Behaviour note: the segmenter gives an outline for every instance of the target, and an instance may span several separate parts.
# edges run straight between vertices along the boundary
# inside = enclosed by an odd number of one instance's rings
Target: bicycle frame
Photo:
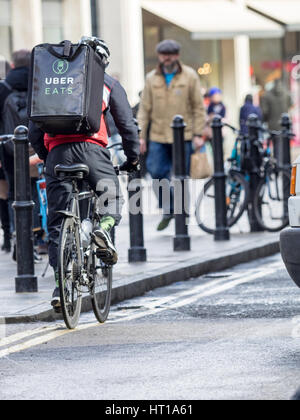
[[[60,211],[59,213],[63,215],[65,219],[67,217],[73,218],[78,229],[79,233],[78,238],[80,242],[77,244],[77,248],[80,249],[80,254],[78,263],[82,270],[82,279],[81,286],[89,287],[90,285],[88,274],[86,270],[87,260],[90,256],[90,247],[85,251],[83,247],[82,240],[80,232],[81,232],[82,225],[80,209],[80,202],[84,200],[89,200],[87,216],[91,216],[92,206],[92,200],[96,198],[94,192],[88,191],[80,192],[78,186],[77,180],[71,179],[72,183],[72,191],[70,195],[70,200],[67,211]],[[95,216],[95,209],[93,209],[93,213],[92,220]]]
[[[38,167],[39,173],[41,178],[36,182],[37,189],[39,200],[40,207],[41,227],[45,233],[46,235],[45,241],[47,242],[48,240],[48,236],[47,217],[48,205],[46,189],[46,182],[44,178],[42,177],[43,171],[43,164],[39,164]]]

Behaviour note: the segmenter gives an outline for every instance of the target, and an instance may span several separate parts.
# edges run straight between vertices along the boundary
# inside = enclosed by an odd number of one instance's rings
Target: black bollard
[[[129,263],[146,262],[147,260],[147,252],[144,246],[144,226],[142,208],[142,194],[141,175],[139,171],[129,176],[128,194],[129,196],[129,216],[130,238],[130,248],[128,252],[128,259]],[[139,212],[135,211],[140,208]],[[136,200],[132,199],[136,196]]]
[[[175,224],[174,251],[191,251],[191,240],[188,231],[188,218],[189,216],[186,209],[189,201],[188,194],[188,190],[186,180],[189,178],[187,174],[185,150],[185,143],[184,132],[186,125],[182,116],[179,115],[174,117],[172,126],[174,135],[173,152],[173,169],[175,180],[175,185],[179,187],[174,189],[174,200]]]
[[[214,117],[212,124],[213,134],[213,142],[214,164],[215,174],[214,172],[215,188],[215,208],[216,224],[215,241],[225,241],[230,240],[230,232],[228,226],[227,215],[226,192],[226,177],[224,167],[224,162],[223,139],[222,131],[223,125],[221,116],[218,115]]]
[[[283,114],[281,119],[282,135],[281,159],[281,161],[283,168],[289,171],[291,170],[291,139],[293,138],[292,129],[292,123],[288,114]]]
[[[262,163],[262,159],[260,154],[258,145],[260,134],[260,130],[261,126],[257,114],[251,114],[248,119],[247,124],[249,128],[250,150],[250,156],[252,167],[250,173],[250,198],[248,208],[248,213],[250,228],[252,233],[258,232],[262,232],[263,228],[259,224],[256,217],[254,207],[254,199],[257,188],[260,181],[259,170]]]
[[[15,200],[13,207],[15,211],[16,231],[17,265],[17,276],[15,280],[16,293],[34,292],[38,292],[38,285],[34,270],[34,251],[33,228],[33,211],[34,203],[31,198],[31,187],[29,167],[29,153],[28,130],[25,126],[20,126],[16,128],[14,135],[14,143],[15,189]]]
[[[288,114],[283,114],[281,121],[282,132],[281,145],[281,157],[280,166],[289,172],[291,171],[291,139],[293,138],[292,129],[292,123]],[[284,214],[286,218],[288,214],[288,202],[290,195],[290,178],[286,176],[283,179],[283,186],[284,208]]]

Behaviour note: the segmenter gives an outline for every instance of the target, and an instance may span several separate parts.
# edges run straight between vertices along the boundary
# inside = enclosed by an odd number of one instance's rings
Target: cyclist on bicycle
[[[51,136],[43,132],[31,122],[29,126],[29,139],[38,156],[45,162],[48,203],[49,258],[50,264],[54,269],[56,284],[51,303],[56,310],[60,308],[60,295],[58,286],[57,257],[59,237],[63,217],[58,211],[66,210],[69,196],[72,190],[72,185],[68,182],[62,181],[55,175],[54,170],[57,164],[69,165],[81,163],[87,165],[90,171],[87,180],[91,188],[100,196],[105,193],[105,200],[98,212],[102,216],[99,227],[95,228],[92,236],[95,243],[99,248],[108,252],[109,256],[104,262],[110,265],[117,264],[118,255],[110,236],[111,229],[121,221],[121,211],[124,201],[120,191],[119,182],[110,157],[110,152],[106,149],[109,131],[105,119],[106,112],[110,112],[122,138],[124,150],[127,160],[121,167],[121,171],[133,172],[138,169],[139,157],[139,139],[137,127],[134,121],[132,111],[127,98],[126,92],[119,82],[105,73],[103,98],[99,98],[99,105],[102,100],[102,112],[100,131],[92,135],[61,135]],[[94,38],[84,37],[81,42],[88,43],[96,48],[107,66],[109,63],[110,52],[104,41]],[[97,191],[100,183],[109,184],[105,191]],[[112,183],[115,188],[110,188]]]

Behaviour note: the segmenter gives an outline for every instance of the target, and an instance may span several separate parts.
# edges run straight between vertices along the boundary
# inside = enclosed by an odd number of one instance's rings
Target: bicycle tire
[[[78,324],[81,311],[82,301],[82,295],[76,284],[79,280],[81,268],[76,263],[76,259],[80,255],[79,236],[78,226],[72,218],[66,218],[62,224],[58,252],[58,274],[62,313],[67,328],[71,330],[75,329]],[[67,284],[67,276],[70,278]],[[75,294],[77,298],[75,303]],[[71,297],[71,302],[69,298],[69,297]]]
[[[106,321],[109,315],[111,305],[112,285],[113,271],[112,267],[106,265],[102,263],[100,259],[97,255],[97,251],[95,245],[92,245],[91,254],[91,264],[89,268],[89,273],[91,277],[91,285],[90,292],[91,300],[93,311],[98,322],[102,324]],[[102,285],[106,284],[106,292],[98,288],[102,280]]]
[[[267,186],[265,177],[260,180],[255,193],[254,202],[254,209],[256,218],[258,223],[264,231],[273,232],[279,232],[289,225],[289,217],[288,212],[282,219],[282,223],[277,227],[272,228],[265,223],[267,222],[263,220],[263,216],[261,210],[261,202],[260,202],[262,195],[262,190]],[[290,172],[284,169],[277,169],[277,173],[282,173],[286,179],[290,181],[291,177]],[[274,170],[271,170],[268,175],[275,174]],[[281,203],[284,204],[284,201]]]
[[[226,185],[228,185],[228,181],[237,181],[241,186],[245,193],[244,201],[242,203],[238,212],[235,216],[228,217],[228,227],[230,228],[234,226],[240,219],[247,208],[249,200],[250,191],[248,182],[241,173],[231,170],[229,174],[226,178]],[[200,211],[202,202],[204,198],[206,193],[215,183],[215,178],[211,178],[205,185],[198,198],[196,205],[196,219],[199,226],[203,231],[209,234],[215,234],[216,229],[212,229],[206,226],[202,220]],[[228,213],[230,209],[228,206]]]

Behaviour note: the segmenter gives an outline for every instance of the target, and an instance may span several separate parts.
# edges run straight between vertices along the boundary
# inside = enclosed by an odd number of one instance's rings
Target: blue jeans
[[[166,144],[150,141],[149,144],[148,155],[146,163],[149,172],[152,178],[160,181],[166,179],[170,181],[172,176],[173,160],[173,144]],[[161,187],[158,193],[159,208],[163,209],[165,215],[174,214],[174,197],[173,190],[174,189],[170,188],[170,206],[163,202]],[[193,145],[193,141],[186,141],[185,144],[186,166],[188,176],[190,173],[191,156],[194,152]]]

